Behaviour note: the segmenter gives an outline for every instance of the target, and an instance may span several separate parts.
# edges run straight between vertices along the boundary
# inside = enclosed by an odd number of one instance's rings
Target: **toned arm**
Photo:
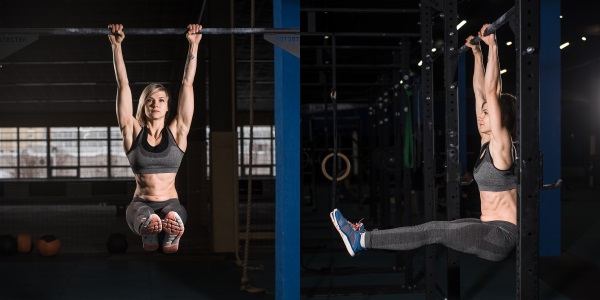
[[[200,34],[195,34],[195,32],[199,31],[202,27],[196,24],[189,24],[186,36],[188,40],[189,44],[183,78],[178,100],[178,104],[177,115],[169,126],[174,135],[178,145],[184,152],[187,147],[187,136],[190,129],[194,111],[194,95],[193,84],[197,66],[199,45],[202,35]]]

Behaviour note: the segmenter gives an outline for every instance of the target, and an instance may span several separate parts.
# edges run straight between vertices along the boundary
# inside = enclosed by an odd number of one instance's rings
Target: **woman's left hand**
[[[202,38],[202,34],[196,34],[196,32],[200,31],[202,28],[202,26],[198,24],[189,24],[187,28],[188,30],[186,34],[186,38],[190,43],[199,44]]]

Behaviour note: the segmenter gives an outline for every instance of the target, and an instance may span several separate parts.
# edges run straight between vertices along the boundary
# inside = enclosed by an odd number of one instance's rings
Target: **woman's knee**
[[[173,211],[177,213],[185,224],[187,217],[187,212],[184,206],[179,203],[173,203],[164,207],[161,212],[161,218],[164,218],[169,212]]]

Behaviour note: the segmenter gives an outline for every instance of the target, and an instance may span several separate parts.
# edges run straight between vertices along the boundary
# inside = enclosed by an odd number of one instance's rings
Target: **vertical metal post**
[[[457,4],[456,0],[445,0],[444,7],[444,17],[445,21],[444,38],[445,44],[444,59],[445,77],[444,75],[446,95],[445,103],[446,109],[445,123],[446,147],[446,190],[447,212],[447,220],[450,221],[460,218],[460,183],[461,171],[459,157],[460,150],[459,145],[459,114],[458,91],[456,79],[458,57],[456,54],[458,50],[457,28]],[[447,248],[447,299],[456,299],[460,298],[460,259],[458,252]]]
[[[282,300],[295,300],[300,298],[300,227],[300,193],[299,188],[300,134],[300,59],[278,47],[274,47],[274,76],[275,80],[274,95],[274,104],[276,155],[277,178],[276,176],[275,249],[275,299]],[[300,0],[273,0],[273,27],[284,27],[288,26],[299,27],[300,23]]]
[[[332,35],[331,41],[332,41],[331,49],[332,53],[332,85],[330,95],[330,99],[332,102],[332,124],[333,146],[333,150],[332,167],[331,176],[334,178],[331,181],[331,197],[332,201],[331,210],[335,209],[338,201],[337,181],[338,157],[338,142],[337,115],[337,76],[336,53],[336,36]]]
[[[405,200],[403,190],[404,192],[407,188],[403,183],[403,172],[404,168],[402,162],[402,154],[401,149],[404,130],[402,114],[401,112],[405,104],[405,97],[402,97],[401,90],[395,88],[399,83],[401,75],[400,76],[400,71],[394,70],[391,75],[393,87],[390,91],[390,98],[392,102],[392,111],[391,118],[393,129],[393,139],[392,141],[394,149],[394,174],[393,172],[395,194],[394,192],[395,206],[392,224],[397,227],[399,223],[404,225],[404,221],[402,217],[402,213],[403,209],[401,205]],[[393,64],[399,64],[401,61],[400,53],[397,51],[393,51]]]
[[[231,186],[238,186],[237,148],[237,133],[235,123],[236,103],[237,95],[236,84],[234,36],[211,36],[207,46],[210,54],[209,75],[211,82],[208,87],[210,114],[209,122],[210,130],[210,163],[212,230],[212,250],[216,252],[234,252],[238,246],[239,219],[237,213],[239,209],[239,199],[238,189],[232,189]],[[233,22],[231,12],[234,8],[230,1],[209,2],[209,23],[217,25],[232,26]]]
[[[539,200],[540,178],[539,125],[539,62],[540,40],[540,0],[521,1],[517,0],[516,5],[518,17],[518,29],[516,35],[517,98],[518,100],[517,117],[519,148],[519,158],[520,184],[518,190],[518,209],[517,220],[519,231],[519,236],[516,247],[516,261],[517,299],[539,299],[538,261],[539,257]]]
[[[368,179],[370,188],[369,191],[369,208],[370,217],[375,221],[373,222],[378,222],[379,216],[377,213],[377,208],[378,206],[376,201],[377,197],[377,189],[373,188],[378,184],[377,178],[379,174],[379,170],[375,167],[375,163],[370,163],[370,175]],[[369,108],[368,131],[369,129],[369,149],[376,149],[378,146],[377,140],[379,135],[378,130],[378,111],[376,106],[377,104],[377,99],[375,99]]]
[[[433,61],[431,56],[432,42],[432,8],[428,0],[421,0],[421,53],[422,57],[421,76],[421,83],[423,98],[423,159],[425,214],[425,221],[432,221],[436,219],[435,183],[435,170],[434,123]],[[436,299],[437,292],[435,267],[436,253],[434,244],[426,247],[425,279],[426,281],[426,299],[431,300]]]
[[[382,196],[378,198],[381,199],[380,216],[381,214],[380,224],[387,226],[392,225],[391,218],[391,193],[390,189],[391,177],[389,173],[383,171],[379,172]],[[382,94],[382,100],[380,103],[384,109],[379,109],[380,117],[379,122],[380,126],[379,137],[379,145],[381,149],[385,149],[390,146],[390,128],[389,115],[387,107],[390,99],[389,95]],[[385,161],[384,164],[390,163],[389,161]]]
[[[404,214],[402,220],[402,225],[407,226],[414,225],[411,218],[412,212],[412,167],[407,167],[402,159],[398,164],[402,164],[404,193],[403,201],[404,205]],[[401,70],[402,80],[409,86],[406,88],[410,89],[410,79],[409,75],[410,71],[410,40],[407,38],[403,38],[401,42]],[[409,288],[415,285],[413,274],[413,257],[414,251],[404,251],[405,271],[405,286]],[[404,113],[404,128],[406,128],[408,115],[413,113],[408,108],[413,106],[408,103],[413,100],[408,97],[407,91],[401,86],[398,91],[402,100],[403,98],[402,109]],[[407,138],[410,139],[414,139],[413,136],[406,137],[406,129],[403,135],[403,149],[406,151],[404,144]]]

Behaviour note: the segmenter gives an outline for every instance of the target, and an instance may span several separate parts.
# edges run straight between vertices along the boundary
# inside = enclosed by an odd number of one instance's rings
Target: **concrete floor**
[[[274,243],[255,243],[251,251],[250,265],[264,265],[264,271],[250,271],[249,275],[253,286],[268,289],[268,293],[252,294],[240,291],[241,268],[237,267],[232,254],[214,254],[206,249],[185,249],[174,255],[142,251],[139,238],[130,232],[122,216],[117,215],[114,206],[2,206],[0,210],[1,234],[28,233],[35,237],[50,233],[60,237],[63,247],[59,256],[47,258],[36,253],[0,257],[0,299],[270,299],[274,299],[275,282]],[[424,251],[414,251],[414,277],[420,280],[410,291],[403,288],[404,273],[393,268],[397,261],[396,252],[370,251],[353,258],[348,256],[329,220],[326,200],[315,212],[310,207],[302,213],[301,242],[301,298],[356,299],[425,299],[422,276]],[[540,259],[540,299],[597,299],[595,288],[600,279],[600,220],[597,216],[600,206],[595,190],[563,190],[562,213],[562,255],[557,257],[544,257]],[[499,263],[489,262],[470,255],[461,255],[461,299],[515,299],[515,260],[511,258]],[[113,232],[121,232],[127,236],[129,247],[126,254],[108,254],[105,244],[108,237]],[[444,287],[446,274],[443,259],[439,259],[436,269],[439,286]],[[438,253],[442,258],[445,249],[440,246]]]
[[[386,251],[367,251],[353,258],[348,255],[338,234],[330,223],[328,215],[330,202],[315,205],[304,211],[302,222],[302,273],[301,278],[302,298],[353,299],[425,299],[425,290],[423,277],[425,257],[424,249],[415,250],[413,258],[414,274],[418,284],[410,290],[403,288],[405,273],[394,268],[398,261],[396,252]],[[561,231],[562,255],[555,257],[541,257],[539,265],[539,291],[540,299],[598,299],[595,286],[600,280],[600,232],[600,219],[596,217],[600,209],[600,202],[597,198],[598,191],[582,188],[563,190]],[[463,253],[460,259],[460,291],[461,299],[516,299],[516,262],[514,256],[501,262],[491,262]],[[437,299],[443,299],[446,282],[445,248],[437,245],[436,282],[440,291],[437,295]],[[343,202],[336,205],[343,211],[352,211],[352,215],[368,217],[364,222],[368,224],[369,208],[353,203]]]

